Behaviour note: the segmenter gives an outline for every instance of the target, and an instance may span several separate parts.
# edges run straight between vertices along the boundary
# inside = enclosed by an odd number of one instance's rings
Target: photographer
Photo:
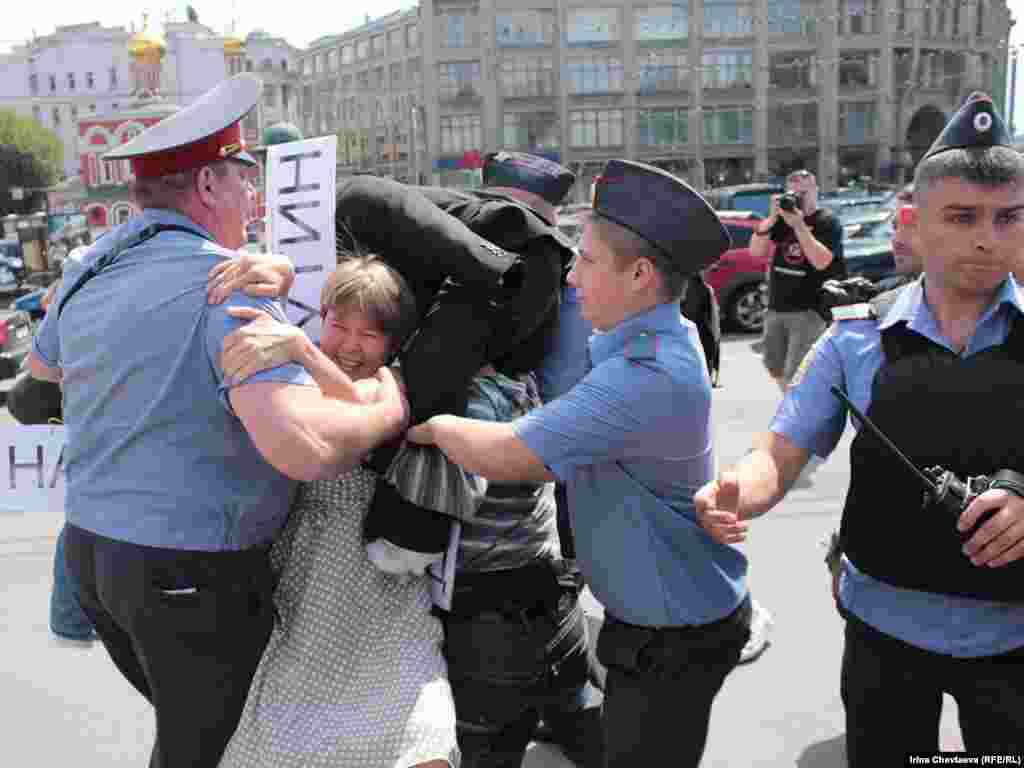
[[[775,245],[769,280],[769,305],[765,314],[763,350],[765,367],[784,391],[805,354],[824,329],[825,323],[816,310],[822,285],[826,279],[845,277],[842,247],[842,230],[837,218],[828,211],[817,207],[818,188],[815,176],[807,169],[789,173],[786,180],[787,194],[773,197],[770,216],[755,229],[750,246],[754,258],[767,258]]]

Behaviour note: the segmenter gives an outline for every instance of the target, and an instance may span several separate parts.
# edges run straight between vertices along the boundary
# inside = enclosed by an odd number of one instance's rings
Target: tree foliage
[[[47,187],[59,180],[63,167],[63,146],[59,138],[52,132],[39,125],[35,119],[20,116],[11,110],[0,109],[0,214],[39,209],[28,193],[23,201],[12,201],[10,187],[35,188]]]

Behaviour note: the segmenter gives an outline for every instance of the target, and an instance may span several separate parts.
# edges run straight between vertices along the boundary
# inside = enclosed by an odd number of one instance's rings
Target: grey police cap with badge
[[[1003,121],[997,112],[991,98],[982,92],[974,92],[969,96],[964,104],[950,120],[924,156],[921,162],[947,151],[957,149],[983,149],[995,146],[1013,147],[1011,137]]]
[[[731,238],[715,212],[703,197],[680,179],[656,167],[632,161],[613,159],[608,162],[602,175],[597,178],[594,188],[593,209],[595,213],[632,231],[661,250],[684,272],[693,274],[715,262],[731,247]]]
[[[130,159],[134,174],[140,178],[154,178],[200,167],[220,160],[229,159],[256,166],[256,161],[247,151],[241,128],[241,119],[257,105],[262,92],[262,81],[250,73],[241,73],[224,81],[194,102],[147,129],[134,139],[107,153],[103,159],[107,161]]]

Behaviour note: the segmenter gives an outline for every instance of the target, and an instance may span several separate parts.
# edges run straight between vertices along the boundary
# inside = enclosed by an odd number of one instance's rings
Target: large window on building
[[[547,98],[555,96],[553,61],[548,57],[530,58],[523,59],[507,59],[502,62],[501,78],[503,95],[507,98]]]
[[[406,65],[407,71],[407,79],[411,86],[417,87],[422,83],[420,59],[413,59],[408,61]]]
[[[72,92],[76,91],[76,79],[74,73],[67,73],[67,78],[68,90]]]
[[[637,128],[637,141],[640,146],[684,146],[688,144],[689,138],[689,126],[688,113],[686,109],[650,109],[638,111]]]
[[[418,24],[413,24],[406,26],[406,47],[411,50],[417,49],[419,45],[419,31]]]
[[[392,54],[399,52],[402,48],[403,29],[399,28],[395,28],[388,32],[388,47]]]
[[[689,70],[687,54],[668,51],[651,52],[637,59],[639,85],[638,92],[642,95],[652,95],[660,93],[670,93],[687,92],[689,88]]]
[[[812,53],[803,53],[797,54],[787,53],[772,55],[770,62],[769,81],[771,86],[778,89],[787,90],[808,89],[814,87],[816,83],[815,60]]]
[[[842,53],[839,64],[839,83],[840,87],[857,88],[871,88],[877,85],[878,56],[875,52],[863,52]]]
[[[356,44],[356,56],[357,60],[365,60],[369,58],[370,48],[370,43],[369,39],[358,40]]]
[[[438,65],[438,75],[439,95],[441,100],[448,101],[470,98],[480,98],[481,65],[479,61],[470,62],[443,62]]]
[[[467,18],[466,14],[460,13],[448,13],[441,17],[441,41],[443,46],[449,48],[463,48],[469,46],[469,41],[467,29]]]
[[[558,117],[555,112],[545,111],[541,112],[505,112],[503,123],[503,147],[510,149],[534,150],[558,148],[560,143]]]
[[[767,141],[770,146],[787,147],[799,144],[818,141],[818,104],[813,103],[775,105],[769,109],[767,123]]]
[[[874,34],[880,31],[878,1],[874,0],[839,0],[840,34],[851,35]]]
[[[753,3],[738,0],[706,0],[704,4],[704,14],[703,31],[706,36],[725,38],[753,36]]]
[[[440,118],[441,154],[460,154],[467,151],[480,149],[482,145],[482,126],[480,114],[464,115],[444,116]]]
[[[109,78],[109,89],[112,90],[116,89],[118,85],[118,75],[116,67],[110,67],[108,72]]]
[[[514,12],[504,11],[496,13],[496,42],[499,47],[532,47],[550,45],[554,38],[554,13],[549,11],[531,10]]]
[[[39,85],[38,74],[33,73],[29,75],[29,89],[31,95],[38,95],[39,89]]]
[[[385,44],[385,37],[382,35],[374,35],[371,39],[372,54],[375,56],[384,56],[386,51]]]
[[[753,82],[753,52],[748,50],[708,49],[702,53],[702,86],[706,89],[723,89],[747,86],[751,86]]]
[[[390,66],[390,88],[394,89],[402,86],[403,80],[403,68],[401,63],[392,63]]]
[[[862,144],[871,142],[877,138],[877,110],[874,102],[866,103],[842,102],[839,106],[839,141],[844,144]]]
[[[332,49],[326,53],[327,71],[332,73],[338,71],[339,61],[339,53],[337,49]]]
[[[623,129],[624,113],[622,109],[603,109],[599,110],[578,110],[570,112],[570,146],[583,148],[590,147],[616,147],[624,145],[624,133]]]
[[[643,46],[686,46],[688,39],[688,27],[689,5],[688,1],[680,3],[637,9],[635,19],[635,39]]]
[[[748,144],[753,143],[753,109],[748,107],[707,108],[703,109],[703,129],[704,143],[709,145],[726,144]]]
[[[816,14],[820,12],[818,5],[811,0],[767,0],[767,30],[769,35],[797,35],[812,37],[816,30]]]
[[[621,61],[617,58],[593,56],[570,59],[568,63],[569,92],[576,95],[612,93],[623,92],[623,70]]]
[[[601,8],[603,9],[572,9],[568,11],[566,40],[569,45],[577,45],[610,44],[619,41],[619,9]]]
[[[341,65],[351,65],[354,61],[354,49],[352,45],[344,45],[341,49]]]

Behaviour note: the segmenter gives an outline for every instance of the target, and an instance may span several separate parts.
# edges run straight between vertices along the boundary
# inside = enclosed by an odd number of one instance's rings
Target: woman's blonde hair
[[[338,266],[325,283],[321,293],[321,311],[355,308],[368,315],[391,339],[393,353],[398,351],[417,325],[418,315],[415,299],[406,282],[398,272],[374,254],[339,256]]]

